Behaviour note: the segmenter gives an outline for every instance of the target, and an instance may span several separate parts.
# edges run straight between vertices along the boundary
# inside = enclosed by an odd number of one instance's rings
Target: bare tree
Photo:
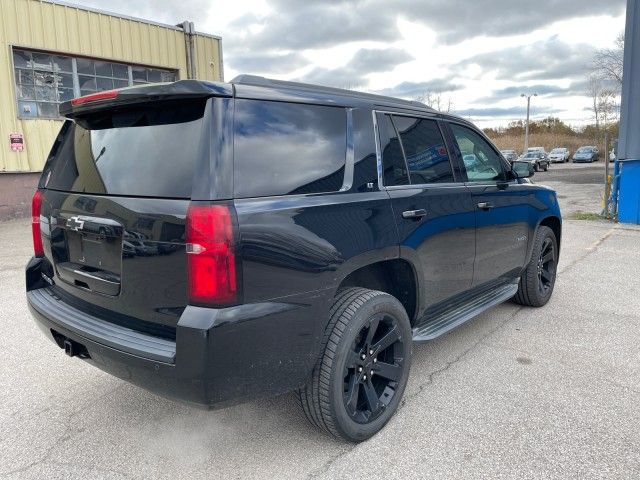
[[[587,93],[593,105],[589,108],[593,113],[595,121],[596,130],[599,136],[600,124],[600,114],[599,101],[601,94],[603,90],[601,78],[594,74],[591,74],[588,79]]]
[[[597,51],[594,57],[593,64],[593,69],[595,74],[603,78],[609,79],[615,82],[621,87],[622,86],[624,47],[624,33],[620,33],[617,37],[614,48],[602,49]]]
[[[414,99],[426,105],[439,111],[449,113],[453,107],[453,105],[450,96],[445,101],[442,97],[442,93],[440,92],[435,93],[430,91],[427,91],[422,94],[415,97]]]
[[[597,104],[602,128],[606,130],[609,126],[617,120],[619,109],[617,101],[618,93],[615,89],[609,89],[605,88],[600,91]]]

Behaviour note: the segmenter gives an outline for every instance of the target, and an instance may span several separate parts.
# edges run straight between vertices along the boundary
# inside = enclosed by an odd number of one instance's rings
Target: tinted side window
[[[237,99],[235,105],[234,138],[234,184],[235,196],[239,198],[338,191],[343,185],[346,151],[346,113],[343,108],[264,101]]]
[[[478,134],[469,128],[454,124],[450,124],[451,128],[461,155],[469,182],[496,181],[505,180],[504,168],[499,156],[489,143]]]
[[[406,185],[410,183],[408,175],[407,168],[398,137],[389,115],[383,114],[377,114],[378,127],[382,157],[383,171],[383,181],[385,186]]]
[[[436,121],[432,120],[393,115],[393,121],[400,136],[412,184],[449,183],[454,181],[452,168],[442,135]]]

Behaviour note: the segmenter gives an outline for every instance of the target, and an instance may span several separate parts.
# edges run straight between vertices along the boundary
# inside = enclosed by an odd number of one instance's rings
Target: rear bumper
[[[287,302],[266,302],[219,309],[215,309],[187,306],[177,324],[175,341],[155,337],[119,326],[76,309],[59,299],[49,286],[29,285],[34,270],[27,267],[27,299],[30,310],[40,330],[62,349],[65,339],[83,353],[77,357],[108,373],[158,394],[206,408],[221,407],[262,396],[281,393],[297,388],[304,383],[315,363],[321,330],[316,328],[316,318],[329,318],[325,311],[330,291],[305,294],[305,298],[287,298]]]

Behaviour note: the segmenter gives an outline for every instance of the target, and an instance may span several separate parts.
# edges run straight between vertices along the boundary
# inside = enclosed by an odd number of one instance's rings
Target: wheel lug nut
[[[371,348],[369,351],[369,355],[373,355],[373,351]]]
[[[370,376],[373,377],[374,373],[374,372],[372,369],[370,372]]]
[[[366,359],[366,355],[364,354],[362,354],[361,357],[362,360],[365,360]]]
[[[363,367],[358,367],[358,372],[362,372],[363,371]]]
[[[366,373],[363,377],[363,380],[367,380],[367,376]]]
[[[375,363],[377,363],[377,358],[374,358],[373,361]]]

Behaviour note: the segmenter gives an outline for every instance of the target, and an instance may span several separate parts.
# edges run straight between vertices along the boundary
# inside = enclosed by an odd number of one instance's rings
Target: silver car
[[[550,162],[555,163],[561,163],[568,162],[570,158],[570,153],[568,149],[559,147],[551,150],[549,154],[549,158]]]

